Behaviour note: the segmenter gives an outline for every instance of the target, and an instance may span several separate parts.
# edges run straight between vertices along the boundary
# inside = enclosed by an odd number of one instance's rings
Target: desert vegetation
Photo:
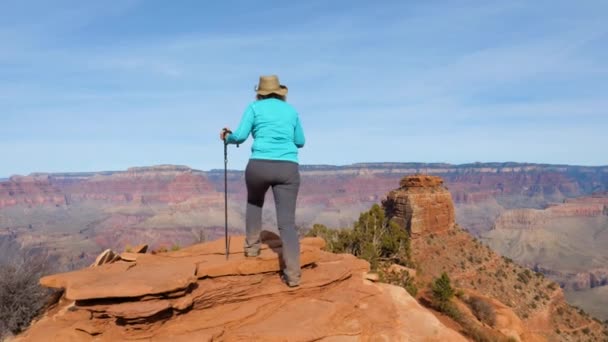
[[[369,262],[371,269],[379,274],[380,281],[405,288],[414,297],[418,291],[415,279],[407,269],[390,268],[392,264],[407,267],[412,267],[410,238],[407,232],[395,223],[387,219],[383,208],[376,204],[367,211],[360,214],[358,221],[354,223],[353,228],[332,229],[320,224],[316,224],[307,232],[306,236],[314,236],[323,238],[327,242],[326,250],[335,253],[350,253]]]
[[[44,308],[48,301],[49,295],[49,291],[41,287],[38,283],[39,279],[48,270],[46,258],[42,257],[28,257],[22,256],[10,263],[0,264],[0,340],[19,333],[28,327],[30,323],[40,312]]]
[[[338,229],[330,229],[323,225],[316,224],[305,236],[319,236],[327,241],[327,250],[336,253],[350,253],[369,262],[373,271],[377,271],[381,267],[392,263],[404,266],[411,266],[411,253],[410,240],[407,232],[395,223],[387,219],[383,209],[375,203],[368,211],[361,213],[358,220],[352,228]]]
[[[496,313],[493,306],[489,303],[483,299],[479,297],[471,297],[467,302],[473,313],[476,317],[478,319],[482,322],[490,326],[494,326],[496,323]]]

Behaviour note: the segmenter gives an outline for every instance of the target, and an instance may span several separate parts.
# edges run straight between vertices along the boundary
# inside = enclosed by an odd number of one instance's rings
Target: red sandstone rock
[[[131,252],[134,253],[146,253],[148,249],[148,245],[146,244],[140,244],[142,245],[138,245],[132,248]]]
[[[118,262],[61,274],[43,277],[39,282],[44,286],[55,288],[64,288],[66,298],[72,300],[80,300],[110,298],[121,298],[138,297],[150,294],[159,294],[184,289],[196,282],[195,270],[197,266],[191,262],[172,262],[167,258],[155,257],[151,255],[143,255],[134,263]]]
[[[405,177],[400,181],[400,187],[405,188],[413,188],[418,187],[425,188],[429,188],[442,186],[444,182],[441,178],[436,176],[420,175],[411,176]]]
[[[386,200],[385,205],[395,221],[406,228],[414,237],[421,235],[446,231],[453,228],[455,219],[454,208],[450,193],[443,185],[443,180],[435,176],[409,176],[402,179],[400,189],[394,190],[389,193]]]
[[[57,340],[66,341],[111,341],[137,339],[160,341],[308,341],[312,340],[409,341],[467,341],[461,335],[445,326],[432,314],[421,306],[402,288],[384,284],[375,284],[363,279],[369,268],[369,264],[348,254],[337,255],[322,251],[318,239],[304,239],[302,243],[302,259],[306,259],[306,254],[315,255],[314,266],[303,268],[301,287],[291,288],[282,283],[275,268],[271,270],[265,267],[270,255],[278,253],[278,246],[264,248],[260,257],[245,259],[241,252],[231,255],[229,261],[223,260],[220,241],[194,246],[186,251],[153,255],[141,254],[135,263],[120,262],[95,268],[45,278],[44,284],[56,287],[60,285],[66,287],[66,297],[71,298],[80,293],[73,288],[87,284],[89,296],[77,296],[80,300],[74,302],[63,299],[57,308],[48,312],[15,340],[22,341]],[[204,277],[195,281],[194,286],[172,286],[180,279],[189,279],[196,261],[200,270],[205,270],[205,265],[213,265],[218,271],[215,277]],[[234,266],[243,262],[252,264],[245,267],[249,272],[233,272]],[[143,282],[157,284],[144,291]],[[276,256],[273,262],[278,265]],[[242,241],[242,237],[233,238]]]

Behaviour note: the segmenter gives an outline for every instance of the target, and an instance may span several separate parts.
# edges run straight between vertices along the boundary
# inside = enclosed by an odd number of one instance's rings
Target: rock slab
[[[461,335],[445,326],[431,313],[422,307],[403,288],[367,281],[364,276],[369,272],[369,264],[349,254],[336,255],[322,250],[323,244],[319,239],[303,239],[301,243],[302,281],[299,287],[291,288],[284,284],[279,277],[281,246],[274,242],[265,246],[257,258],[245,258],[242,252],[231,254],[227,262],[219,247],[221,241],[198,245],[178,252],[149,255],[142,254],[133,262],[121,261],[88,269],[46,277],[41,281],[46,286],[66,289],[64,297],[16,340],[21,341],[59,340],[64,341],[109,341],[132,340],[165,341],[379,341],[467,341]]]

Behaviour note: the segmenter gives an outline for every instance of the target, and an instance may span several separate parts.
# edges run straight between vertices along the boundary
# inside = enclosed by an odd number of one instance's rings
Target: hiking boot
[[[260,252],[259,250],[255,251],[247,250],[246,249],[244,253],[246,257],[255,257],[259,256]]]
[[[295,281],[296,280],[289,280],[285,274],[281,274],[281,280],[287,285],[291,288],[298,287],[299,285],[299,280]]]

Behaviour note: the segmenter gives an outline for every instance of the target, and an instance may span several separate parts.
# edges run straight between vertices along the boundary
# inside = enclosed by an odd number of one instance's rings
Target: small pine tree
[[[410,265],[410,241],[407,231],[395,223],[386,218],[384,210],[379,205],[374,204],[369,211],[363,212],[354,226],[353,230],[352,253],[355,255],[359,255],[370,262],[372,269],[376,269],[380,260],[388,261],[402,265]]]
[[[450,304],[450,300],[454,297],[455,292],[451,285],[450,277],[444,271],[441,276],[435,280],[432,286],[432,292],[437,306],[440,310],[444,311],[448,308]]]
[[[410,254],[410,240],[407,231],[395,223],[387,219],[383,209],[375,203],[368,211],[361,213],[359,219],[354,225],[352,229],[345,229],[335,230],[329,229],[323,225],[315,224],[305,236],[314,236],[321,237],[326,240],[327,244],[326,250],[336,253],[349,253],[362,258],[370,262],[372,270],[376,270],[379,266],[381,262],[389,262],[411,267]]]

